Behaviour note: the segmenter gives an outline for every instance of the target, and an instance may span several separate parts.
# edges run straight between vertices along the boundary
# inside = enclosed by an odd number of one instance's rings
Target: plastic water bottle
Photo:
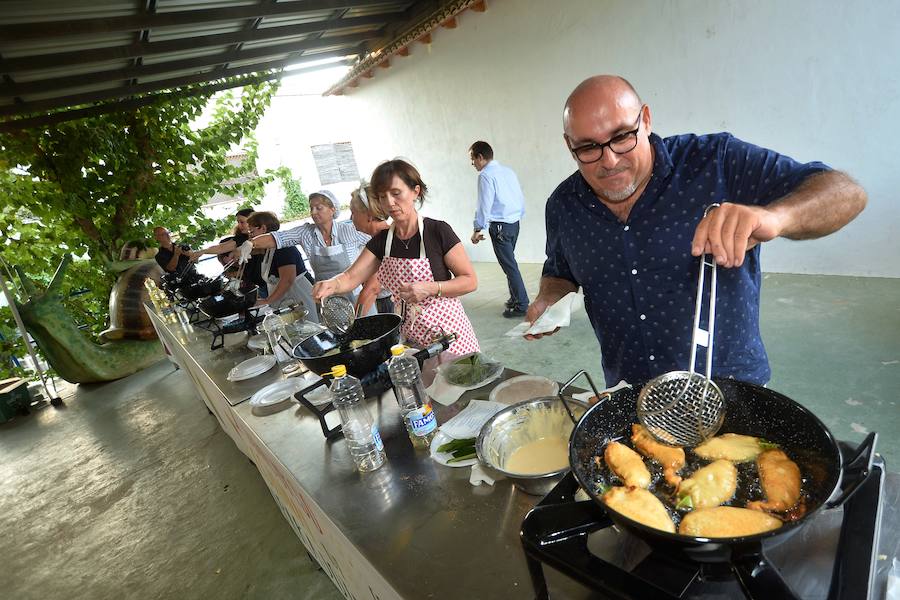
[[[425,393],[421,378],[421,374],[417,358],[405,354],[406,348],[402,345],[396,345],[391,348],[392,358],[388,365],[388,369],[404,423],[411,441],[415,448],[429,448],[437,430],[437,422],[430,397]]]
[[[373,421],[364,401],[364,394],[359,380],[347,374],[345,365],[336,365],[331,372],[334,377],[330,387],[334,406],[338,411],[342,422],[342,430],[352,456],[360,472],[374,471],[384,463],[386,458],[382,440],[377,427]]]

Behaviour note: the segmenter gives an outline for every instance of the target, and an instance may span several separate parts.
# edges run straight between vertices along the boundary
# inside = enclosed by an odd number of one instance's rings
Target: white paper
[[[443,406],[448,406],[456,402],[462,394],[466,392],[466,388],[451,385],[438,373],[435,377],[433,383],[425,390],[429,397]]]
[[[520,323],[505,335],[512,337],[520,337],[524,335],[537,335],[552,332],[558,328],[570,326],[571,314],[583,306],[583,296],[576,292],[570,292],[551,306],[530,326],[527,321]]]
[[[501,403],[479,400],[471,400],[467,407],[440,427],[441,431],[455,439],[464,439],[476,437],[485,423],[498,412],[508,406]]]

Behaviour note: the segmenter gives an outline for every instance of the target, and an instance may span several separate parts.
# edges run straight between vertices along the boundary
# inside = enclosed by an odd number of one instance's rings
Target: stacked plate
[[[260,355],[244,361],[232,368],[226,377],[230,381],[235,382],[253,378],[258,376],[264,373],[273,367],[277,362],[275,357],[271,355]]]
[[[292,403],[294,394],[310,384],[302,379],[290,378],[269,385],[261,389],[250,398],[250,404],[252,413],[260,416],[273,414],[289,407]]]

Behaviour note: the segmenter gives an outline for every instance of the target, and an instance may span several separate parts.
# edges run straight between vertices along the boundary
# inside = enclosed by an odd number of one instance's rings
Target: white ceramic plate
[[[451,441],[454,439],[440,430],[439,429],[430,446],[430,452],[432,459],[443,465],[451,467],[467,467],[477,463],[478,459],[474,458],[452,463],[447,462],[454,457],[449,453],[438,453],[437,448],[442,445]]]
[[[555,396],[559,390],[559,384],[545,377],[532,375],[520,375],[499,383],[490,393],[488,400],[510,405],[522,401],[545,396]]]
[[[261,333],[250,337],[247,342],[247,347],[252,350],[257,351],[264,351],[268,346],[268,339],[266,333]]]
[[[273,367],[277,362],[274,356],[270,355],[262,355],[248,359],[237,365],[228,373],[227,380],[235,382],[253,378],[264,373]]]
[[[257,415],[266,415],[281,411],[288,407],[292,404],[294,394],[298,391],[304,388],[307,384],[302,380],[294,378],[290,378],[269,385],[256,392],[250,399],[250,404],[252,412]]]

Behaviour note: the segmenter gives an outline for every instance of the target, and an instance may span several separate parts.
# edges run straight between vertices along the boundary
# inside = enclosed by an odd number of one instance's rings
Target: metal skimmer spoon
[[[649,381],[640,392],[637,403],[638,419],[656,439],[665,444],[673,446],[696,446],[717,433],[724,421],[724,396],[721,390],[711,379],[716,292],[716,265],[711,256],[705,254],[701,256],[694,318],[689,371],[674,371],[663,374]],[[708,331],[699,329],[706,268],[711,268],[708,310]],[[697,344],[707,347],[705,377],[695,371]],[[707,208],[704,215],[718,203]]]
[[[340,336],[346,334],[353,324],[355,320],[355,312],[353,303],[346,296],[335,295],[327,297],[323,302],[322,307],[322,319],[329,328]]]

